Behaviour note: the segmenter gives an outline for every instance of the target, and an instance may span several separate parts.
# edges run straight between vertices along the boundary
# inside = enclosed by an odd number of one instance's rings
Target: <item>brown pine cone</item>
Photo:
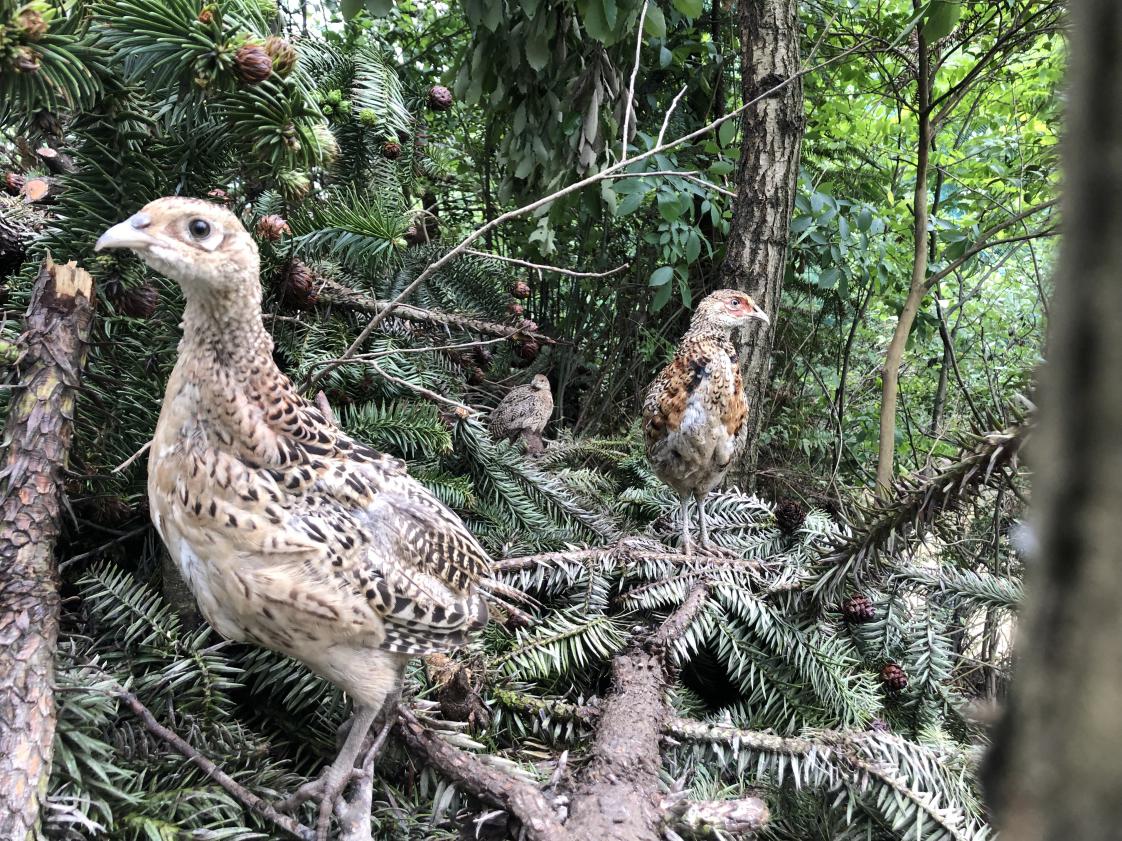
[[[797,501],[789,499],[783,499],[776,507],[775,516],[778,527],[785,535],[790,536],[796,533],[803,524],[806,517],[806,511]]]
[[[524,305],[515,301],[513,301],[507,305],[507,312],[511,315],[521,317],[524,313]]]
[[[276,214],[269,214],[260,218],[256,225],[256,232],[258,236],[265,240],[273,242],[280,240],[283,235],[287,234],[291,234],[291,230],[286,220],[282,217]]]
[[[472,368],[471,368],[466,377],[467,384],[478,385],[484,382],[485,378],[484,370],[477,366]]]
[[[862,624],[873,620],[875,616],[875,607],[869,598],[862,594],[855,594],[842,603],[842,613],[846,621],[855,624]]]
[[[533,361],[537,356],[540,351],[540,345],[536,340],[528,339],[521,342],[516,346],[515,351],[519,358],[528,362]]]
[[[453,106],[453,96],[450,90],[446,87],[440,85],[436,85],[429,89],[428,98],[428,105],[432,110],[439,111],[447,111]]]
[[[491,365],[493,361],[493,353],[488,347],[482,346],[478,346],[473,349],[473,358],[479,368],[485,372]]]
[[[511,288],[511,295],[516,298],[523,299],[530,297],[531,291],[529,284],[524,281],[516,281]]]
[[[906,674],[902,668],[897,664],[893,663],[888,663],[882,669],[880,675],[882,680],[889,689],[893,691],[901,691],[908,686],[908,679]]]
[[[133,318],[148,319],[156,312],[160,299],[159,292],[156,287],[149,283],[145,283],[138,286],[122,291],[114,301],[119,312]]]
[[[389,140],[383,144],[381,152],[382,156],[389,160],[396,160],[402,155],[402,148],[401,144],[393,140]]]
[[[293,260],[284,275],[280,292],[281,301],[283,305],[297,309],[309,310],[313,308],[317,300],[318,296],[315,286],[315,277],[311,270],[304,264],[297,260]]]
[[[236,74],[241,81],[249,85],[257,84],[267,79],[272,72],[273,68],[272,59],[261,45],[254,42],[247,42],[235,52],[234,63]]]
[[[280,77],[287,77],[295,67],[299,56],[294,46],[284,39],[276,36],[270,36],[265,40],[263,48],[265,52],[271,59],[273,71]]]

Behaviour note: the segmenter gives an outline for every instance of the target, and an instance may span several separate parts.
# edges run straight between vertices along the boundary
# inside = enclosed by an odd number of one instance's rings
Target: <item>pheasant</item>
[[[703,549],[712,550],[708,537],[704,501],[709,492],[721,482],[730,465],[744,448],[748,408],[731,332],[757,319],[769,325],[768,315],[745,293],[727,289],[714,292],[700,302],[672,361],[662,370],[649,387],[643,406],[643,428],[647,458],[657,476],[679,495],[683,550],[689,555],[692,551],[689,529],[689,500],[692,496],[698,504],[699,542]]]
[[[356,711],[337,759],[300,799],[322,795],[316,837],[326,840],[335,801],[356,774],[355,763],[378,712],[398,693],[409,657],[454,648],[487,623],[488,609],[478,583],[491,570],[489,556],[456,515],[407,474],[404,463],[353,440],[299,393],[272,360],[273,343],[262,322],[258,248],[237,217],[219,206],[195,199],[162,197],[102,234],[95,249],[131,249],[148,265],[181,284],[186,302],[177,362],[170,377],[149,456],[148,490],[153,522],[209,623],[225,638],[258,644],[298,659],[351,696]]]
[[[505,438],[513,442],[521,436],[530,455],[537,455],[544,451],[542,433],[552,414],[553,408],[553,399],[548,379],[543,375],[539,374],[534,376],[530,384],[513,388],[495,408],[490,415],[490,425],[493,437],[497,439]]]

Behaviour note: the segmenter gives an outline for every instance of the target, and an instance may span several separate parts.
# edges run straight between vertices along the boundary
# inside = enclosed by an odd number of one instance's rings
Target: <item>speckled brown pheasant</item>
[[[490,416],[490,426],[493,437],[497,439],[506,438],[512,442],[522,437],[529,454],[537,455],[544,451],[542,434],[553,412],[553,399],[548,379],[543,375],[539,374],[534,376],[529,384],[513,388],[494,409]]]
[[[768,317],[747,294],[733,290],[717,290],[700,302],[672,360],[649,386],[643,409],[643,425],[647,457],[656,475],[676,492],[681,502],[682,545],[687,555],[691,553],[688,504],[691,497],[697,501],[700,545],[707,550],[712,549],[708,537],[704,501],[709,492],[722,481],[729,467],[744,448],[748,407],[744,394],[737,353],[731,339],[732,331],[758,319],[768,324]]]
[[[487,621],[487,607],[477,584],[489,571],[489,556],[456,516],[407,474],[403,463],[354,441],[300,395],[272,361],[273,342],[262,324],[258,249],[235,215],[209,202],[164,197],[104,233],[96,247],[131,249],[156,270],[180,283],[186,302],[178,360],[170,378],[149,458],[149,498],[154,523],[207,620],[224,637],[258,644],[293,656],[347,692],[356,704],[351,729],[338,758],[312,790],[322,797],[318,836],[326,839],[335,799],[355,774],[355,761],[378,711],[399,691],[404,665],[412,655],[445,650],[462,643]]]

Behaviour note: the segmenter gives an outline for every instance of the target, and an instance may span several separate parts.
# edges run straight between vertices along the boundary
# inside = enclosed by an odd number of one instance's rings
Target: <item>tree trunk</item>
[[[1122,394],[1122,335],[1117,326],[1122,307],[1122,206],[1117,199],[1122,188],[1122,7],[1114,0],[1081,0],[1071,3],[1071,65],[1065,161],[1065,231],[1051,312],[1048,360],[1041,377],[1040,432],[1032,446],[1036,479],[1033,496],[1036,556],[1029,566],[1028,598],[1017,650],[1019,660],[1011,690],[1011,705],[1001,725],[986,770],[987,790],[1004,838],[1026,841],[1049,839],[1096,841],[1118,838],[1122,820],[1122,732],[1118,719],[1122,696],[1122,609],[1122,536],[1118,525],[1122,502]]]
[[[795,195],[801,143],[805,122],[801,84],[798,79],[745,113],[742,124],[743,138],[737,178],[737,197],[721,274],[723,286],[745,290],[772,318],[773,328],[746,330],[741,350],[741,368],[749,407],[747,445],[741,461],[733,470],[732,481],[744,487],[753,487],[762,409],[767,388],[775,318],[785,272],[790,219]],[[800,71],[798,0],[742,0],[738,5],[743,96],[747,102]]]
[[[930,111],[930,88],[931,84],[928,47],[921,28],[918,35],[917,107],[918,122],[917,163],[913,209],[914,229],[914,249],[913,270],[909,290],[887,350],[882,373],[882,395],[879,432],[879,452],[876,476],[877,492],[883,496],[888,492],[893,484],[897,403],[899,394],[899,374],[907,342],[921,303],[927,292],[928,240],[928,193],[927,178],[931,138]]]
[[[51,763],[56,715],[53,691],[53,660],[58,632],[59,598],[53,552],[59,532],[63,477],[72,436],[77,391],[93,318],[92,277],[73,263],[57,266],[47,258],[40,269],[27,315],[23,357],[18,364],[20,388],[12,402],[5,432],[9,445],[2,474],[5,484],[0,506],[0,676],[0,834],[0,838],[16,841],[37,837],[40,809],[46,795]]]

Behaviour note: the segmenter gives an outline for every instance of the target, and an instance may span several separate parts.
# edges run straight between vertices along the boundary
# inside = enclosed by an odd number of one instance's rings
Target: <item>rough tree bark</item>
[[[772,317],[773,328],[746,330],[741,350],[741,368],[749,406],[747,445],[740,464],[734,467],[731,480],[743,487],[753,487],[761,419],[759,409],[763,404],[767,386],[776,312],[785,274],[790,221],[797,183],[801,143],[805,124],[801,81],[795,81],[745,114],[742,123],[743,138],[737,178],[737,195],[721,277],[723,286],[745,290]],[[798,0],[740,0],[738,13],[741,47],[743,100],[753,99],[800,70]]]
[[[56,714],[53,692],[53,660],[58,631],[59,598],[53,552],[60,525],[62,482],[72,436],[76,397],[94,313],[91,276],[73,263],[57,265],[46,259],[40,270],[26,317],[25,352],[18,364],[20,389],[12,401],[6,431],[8,450],[1,476],[5,483],[0,505],[0,676],[0,834],[0,838],[22,841],[35,837],[50,771]]]
[[[1025,841],[1052,839],[1095,841],[1118,838],[1122,820],[1122,739],[1118,710],[1122,701],[1122,609],[1122,538],[1118,528],[1122,505],[1122,405],[1122,334],[1117,327],[1122,316],[1122,133],[1122,7],[1114,0],[1080,0],[1071,3],[1070,89],[1065,157],[1064,237],[1051,311],[1049,347],[1039,395],[1041,427],[1031,452],[1035,453],[1034,522],[1036,551],[1029,569],[1028,598],[1019,640],[1011,704],[999,729],[986,771],[987,788],[1003,837]]]

